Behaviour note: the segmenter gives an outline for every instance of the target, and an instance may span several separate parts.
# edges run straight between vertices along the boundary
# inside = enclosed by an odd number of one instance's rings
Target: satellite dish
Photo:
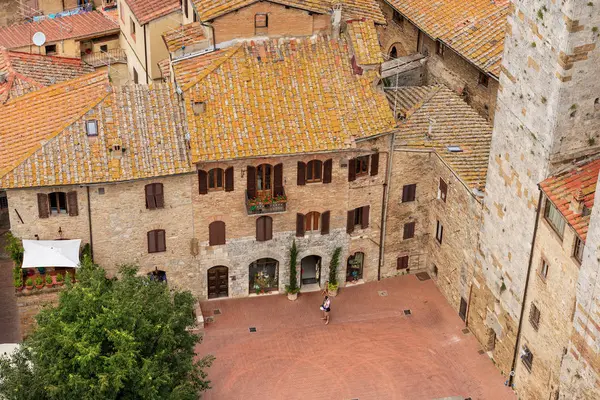
[[[36,32],[33,36],[32,40],[35,45],[38,46],[43,46],[46,41],[46,37],[44,33],[42,32]]]

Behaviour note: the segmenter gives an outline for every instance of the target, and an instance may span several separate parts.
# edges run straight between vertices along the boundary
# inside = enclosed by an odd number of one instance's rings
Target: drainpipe
[[[90,251],[92,260],[94,259],[93,254],[93,240],[92,225],[91,210],[90,191],[90,187],[88,186],[86,187],[87,191],[87,201],[88,215],[89,235]]]
[[[150,84],[151,79],[149,72],[149,67],[147,63],[148,62],[147,49],[147,34],[146,36],[147,29],[146,31],[147,24],[145,24],[144,27],[144,49],[145,67],[147,79],[147,84]]]
[[[509,374],[508,386],[512,387],[514,379],[514,373],[516,366],[519,350],[523,320],[529,283],[533,260],[534,248],[542,204],[543,193],[538,184],[538,189],[540,192],[538,202],[538,206],[536,214],[536,218],[534,228],[530,254],[526,279],[523,296],[519,321],[513,358],[511,370],[512,374]]]
[[[392,132],[390,136],[390,148],[388,154],[388,159],[386,175],[384,186],[384,192],[382,198],[382,210],[380,238],[380,250],[378,268],[378,281],[381,280],[381,268],[384,262],[384,253],[386,230],[387,211],[387,207],[389,199],[389,184],[391,179],[392,167],[394,148],[395,136],[395,132]]]

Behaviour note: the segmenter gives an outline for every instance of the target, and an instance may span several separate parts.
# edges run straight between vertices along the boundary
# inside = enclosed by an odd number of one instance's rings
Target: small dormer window
[[[119,145],[114,145],[113,147],[113,151],[117,152],[120,151],[121,151],[121,146]]]
[[[195,115],[199,115],[205,112],[206,110],[206,103],[203,101],[193,101],[192,106],[193,111]]]
[[[98,136],[98,129],[97,120],[90,120],[86,121],[86,132],[88,137],[93,137]]]
[[[268,15],[264,13],[259,13],[255,15],[255,28],[268,28]]]

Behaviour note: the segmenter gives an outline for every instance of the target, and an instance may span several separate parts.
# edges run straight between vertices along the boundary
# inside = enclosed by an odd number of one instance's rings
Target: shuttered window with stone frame
[[[262,216],[256,219],[256,241],[267,241],[272,239],[272,231],[273,221],[271,217],[267,216]]]
[[[379,163],[379,153],[375,153],[371,155],[362,156],[354,158],[349,160],[348,182],[355,181],[357,177],[369,175],[369,170],[372,177],[378,175]]]
[[[297,185],[302,186],[308,183],[322,182],[323,184],[331,183],[332,179],[332,159],[329,159],[323,162],[319,160],[312,160],[307,163],[299,161],[297,164]]]
[[[347,233],[352,233],[355,229],[357,225],[362,229],[368,228],[369,224],[369,220],[370,206],[366,206],[360,207],[353,210],[348,211],[347,218]]]
[[[521,355],[521,359],[523,363],[529,372],[531,372],[533,363],[533,355],[529,349],[526,345],[523,345],[522,353]]]
[[[211,246],[222,245],[226,244],[226,224],[222,221],[213,221],[209,226],[209,245]]]
[[[148,251],[149,253],[166,252],[166,239],[165,230],[152,230],[147,233]]]
[[[541,314],[540,311],[534,303],[531,303],[531,306],[529,316],[529,320],[534,330],[538,331],[539,327],[540,318]]]
[[[145,186],[146,206],[147,209],[151,210],[159,208],[164,208],[164,192],[162,183],[153,183]]]
[[[447,194],[447,183],[441,178],[440,178],[438,190],[438,198],[446,202]]]
[[[404,223],[403,232],[403,240],[405,240],[410,239],[414,237],[415,229],[415,222],[410,222],[405,224]]]
[[[410,256],[406,255],[397,258],[397,270],[401,270],[408,269],[409,265],[409,257]]]
[[[403,187],[402,198],[402,203],[415,201],[416,197],[416,184],[410,184],[408,185],[404,185]]]
[[[47,218],[51,215],[67,214],[70,216],[78,216],[78,208],[77,191],[71,191],[67,193],[61,192],[54,192],[49,194],[41,193],[37,193],[38,207],[38,214],[39,218]]]
[[[219,190],[225,190],[226,192],[230,192],[234,190],[234,167],[228,167],[227,169],[215,168],[209,171],[201,170],[197,170],[198,176],[199,194],[206,194],[210,191]]]

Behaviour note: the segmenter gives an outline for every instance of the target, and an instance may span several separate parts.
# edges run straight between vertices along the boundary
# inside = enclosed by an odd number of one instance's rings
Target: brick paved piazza
[[[411,275],[342,289],[332,303],[332,317],[329,326],[324,325],[318,308],[322,300],[320,293],[301,294],[296,302],[290,302],[283,294],[240,299],[212,300],[202,303],[204,317],[213,316],[215,309],[220,309],[221,314],[214,315],[214,322],[207,324],[204,342],[197,347],[199,354],[211,353],[217,358],[209,374],[214,386],[203,398],[208,400],[249,399],[324,399],[328,400],[373,399],[434,399],[449,396],[461,396],[487,400],[516,399],[511,390],[504,386],[504,379],[487,356],[478,354],[480,347],[474,335],[461,332],[464,326],[456,311],[450,308],[432,280],[420,281]],[[411,309],[412,315],[404,316],[403,309]],[[257,333],[250,333],[248,327],[257,327]],[[387,296],[381,297],[377,291],[387,291]]]

